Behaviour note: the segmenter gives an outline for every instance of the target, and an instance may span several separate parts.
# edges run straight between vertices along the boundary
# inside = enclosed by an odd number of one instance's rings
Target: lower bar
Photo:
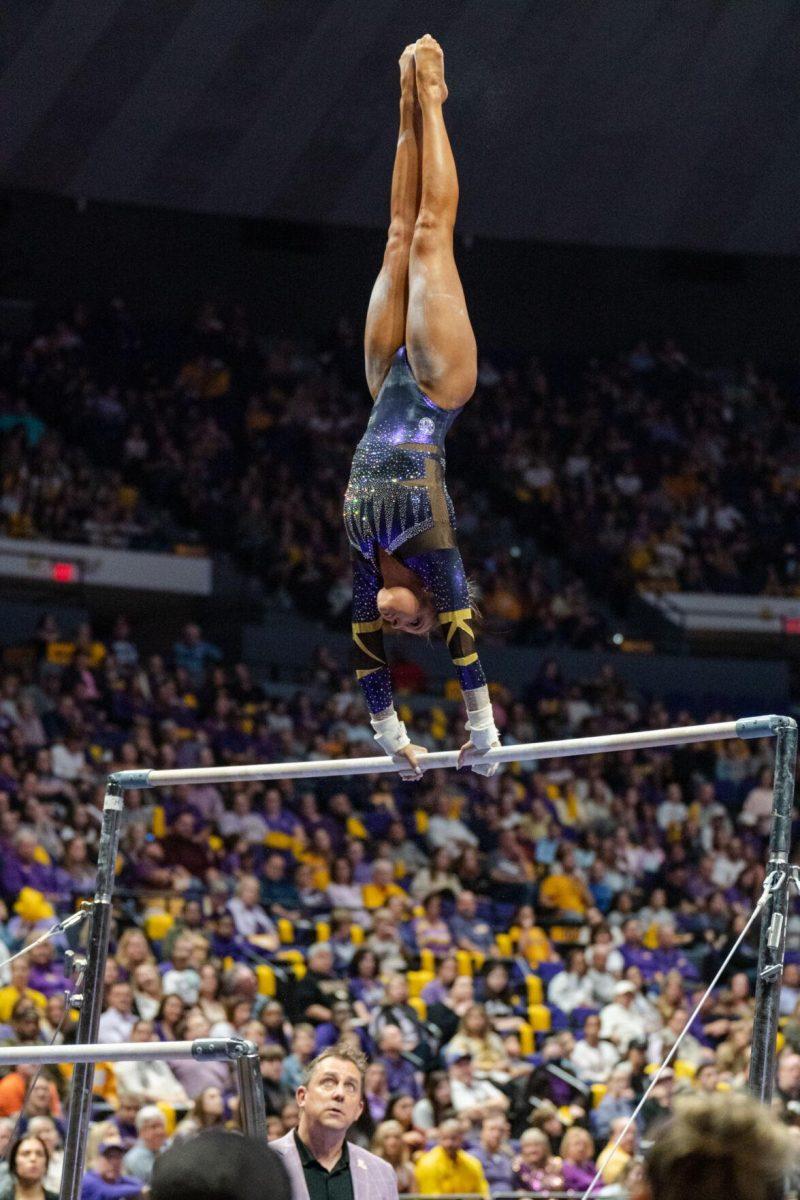
[[[99,1043],[80,1045],[55,1045],[0,1048],[0,1065],[28,1063],[40,1064],[89,1063],[142,1060],[155,1061],[172,1059],[237,1060],[247,1056],[252,1044],[241,1038],[215,1038],[190,1041],[173,1041],[138,1043]]]

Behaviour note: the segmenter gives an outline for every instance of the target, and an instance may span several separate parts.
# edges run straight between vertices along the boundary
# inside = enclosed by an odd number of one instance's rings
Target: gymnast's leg
[[[442,106],[447,96],[441,47],[427,34],[415,44],[416,84],[422,119],[421,193],[409,260],[409,294],[406,339],[409,364],[420,387],[436,404],[448,409],[462,407],[474,393],[477,375],[477,349],[453,252],[453,234],[458,202],[458,182],[453,155],[444,121]]]
[[[368,385],[373,398],[377,396],[395,353],[404,344],[408,298],[408,272],[410,248],[419,204],[421,119],[416,97],[414,47],[410,44],[400,58],[401,91],[400,106],[400,126],[392,180],[390,216],[390,223],[382,267],[372,291],[365,329],[365,367]]]

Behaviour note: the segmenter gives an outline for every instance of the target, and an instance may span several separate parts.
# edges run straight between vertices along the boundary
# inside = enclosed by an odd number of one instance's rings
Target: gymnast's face
[[[421,597],[409,588],[403,586],[381,587],[377,597],[377,606],[380,614],[387,624],[398,631],[419,635],[427,635],[433,627],[435,619],[433,607],[427,597]]]

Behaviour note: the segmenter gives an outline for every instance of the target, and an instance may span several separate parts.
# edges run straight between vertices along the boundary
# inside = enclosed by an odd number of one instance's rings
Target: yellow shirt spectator
[[[385,907],[390,897],[394,896],[407,897],[403,889],[393,882],[394,868],[392,862],[386,859],[375,860],[373,867],[372,880],[362,886],[363,905],[369,910],[373,910]]]
[[[46,997],[38,991],[27,987],[22,991],[12,984],[0,989],[0,1023],[5,1024],[9,1023],[14,1007],[23,996],[43,1013],[46,1007]]]
[[[453,1123],[445,1122],[442,1128],[442,1141],[453,1144],[453,1149],[446,1149],[444,1144],[439,1145],[421,1156],[414,1165],[418,1194],[425,1195],[477,1194],[489,1197],[489,1187],[481,1164],[478,1159],[460,1149],[461,1132],[458,1124],[452,1135],[445,1134],[445,1127]]]

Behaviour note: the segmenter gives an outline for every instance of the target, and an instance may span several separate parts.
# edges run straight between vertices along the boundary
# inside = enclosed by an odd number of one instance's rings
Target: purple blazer
[[[398,1200],[398,1189],[395,1171],[389,1164],[375,1155],[352,1143],[348,1143],[354,1200]],[[280,1154],[289,1175],[292,1192],[292,1200],[310,1200],[303,1169],[292,1131],[282,1137],[269,1143],[271,1149]]]

